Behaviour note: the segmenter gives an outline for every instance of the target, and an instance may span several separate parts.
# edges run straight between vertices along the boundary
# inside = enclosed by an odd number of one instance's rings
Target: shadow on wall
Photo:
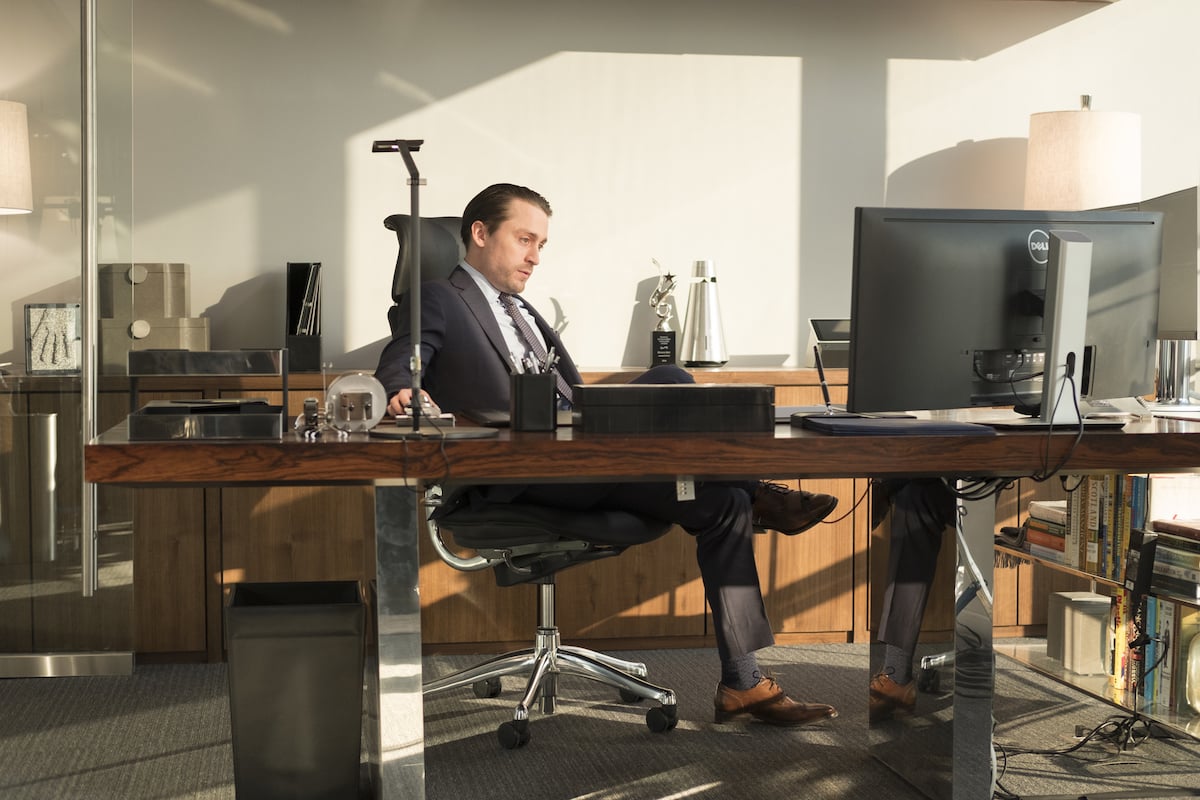
[[[286,275],[278,271],[262,274],[227,288],[217,302],[202,311],[199,315],[210,319],[210,349],[215,350],[254,348],[278,348],[283,346],[286,321]],[[192,276],[193,282],[198,277],[194,271]]]
[[[895,207],[972,208],[1022,209],[1024,201],[1024,176],[1028,141],[1024,138],[1005,138],[980,141],[967,141],[912,161],[891,174],[887,182],[886,204]]]

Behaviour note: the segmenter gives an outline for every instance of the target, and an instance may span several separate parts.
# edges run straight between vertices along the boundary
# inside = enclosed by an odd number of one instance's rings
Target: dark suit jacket
[[[421,288],[422,387],[444,411],[452,412],[469,409],[509,410],[510,386],[509,377],[515,370],[494,313],[471,276],[462,267],[456,267],[447,278],[423,282]],[[398,332],[382,353],[376,374],[390,398],[401,389],[411,387],[410,358],[412,353],[410,307],[406,299],[401,305]],[[560,358],[557,368],[570,385],[583,383],[580,374],[558,335],[538,312],[522,299],[538,325],[548,347],[553,347]]]

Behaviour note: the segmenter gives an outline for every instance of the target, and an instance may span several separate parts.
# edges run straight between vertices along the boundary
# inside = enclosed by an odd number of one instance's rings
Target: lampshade
[[[1141,200],[1141,136],[1140,115],[1129,112],[1108,112],[1087,110],[1085,97],[1085,110],[1035,113],[1030,116],[1025,192],[1025,208],[1041,210],[1076,210],[1100,208]]]
[[[32,211],[32,191],[27,116],[25,104],[0,100],[0,214],[13,214],[28,213]]]

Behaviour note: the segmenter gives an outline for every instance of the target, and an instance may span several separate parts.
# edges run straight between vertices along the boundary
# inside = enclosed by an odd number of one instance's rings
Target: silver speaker
[[[693,280],[690,287],[683,332],[681,356],[686,367],[717,367],[726,363],[728,358],[721,317],[715,272],[715,262],[711,260],[700,260],[695,262]]]

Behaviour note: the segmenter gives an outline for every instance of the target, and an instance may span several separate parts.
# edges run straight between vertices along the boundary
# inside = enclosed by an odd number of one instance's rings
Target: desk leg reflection
[[[375,484],[376,577],[371,592],[374,626],[368,654],[365,745],[374,798],[417,800],[424,798],[422,671],[420,629],[418,487],[398,481],[380,481]]]
[[[953,654],[935,655],[928,661],[940,663],[938,689],[919,695],[914,715],[870,724],[869,747],[874,756],[933,800],[987,800],[993,796],[992,699],[994,684],[994,656],[992,648],[992,602],[995,501],[991,498],[978,501],[957,501],[957,566],[955,582],[955,636]],[[921,647],[917,658],[938,653],[939,648]]]

